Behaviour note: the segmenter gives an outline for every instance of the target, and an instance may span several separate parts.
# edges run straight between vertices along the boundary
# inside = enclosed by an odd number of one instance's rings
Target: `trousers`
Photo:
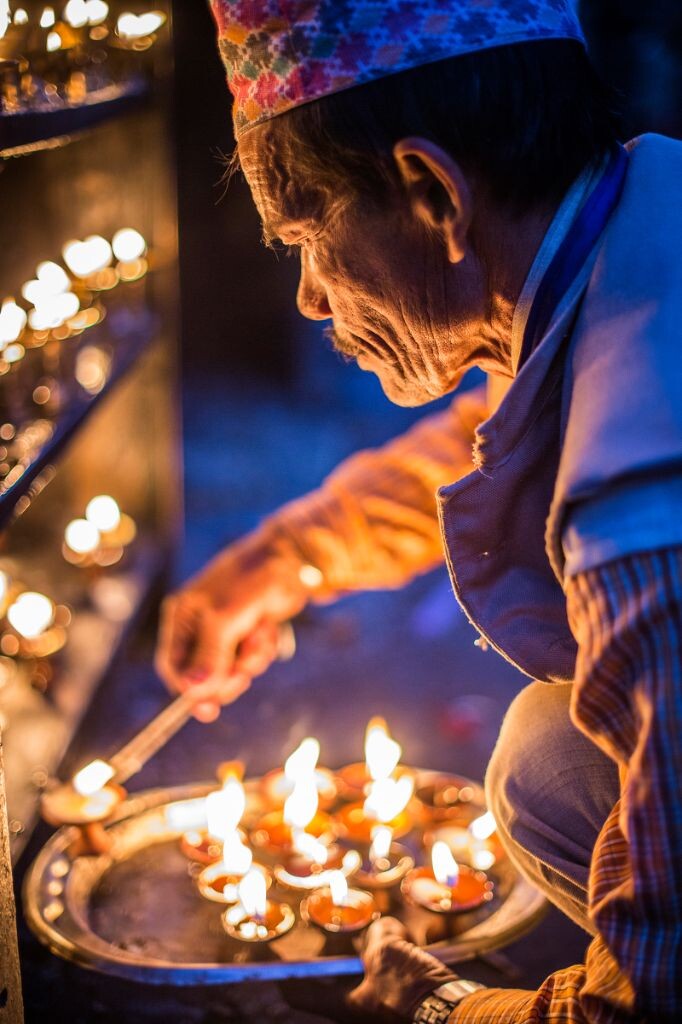
[[[495,817],[502,845],[520,872],[563,912],[588,933],[595,934],[595,929],[588,916],[588,877],[593,848],[605,820],[619,797],[618,767],[572,724],[568,713],[572,684],[534,682],[520,692],[509,707],[487,770],[485,783],[488,806]]]

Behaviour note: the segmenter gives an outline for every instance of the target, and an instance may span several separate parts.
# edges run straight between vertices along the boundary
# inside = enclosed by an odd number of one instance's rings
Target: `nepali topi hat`
[[[479,50],[533,40],[566,38],[585,41],[571,0],[346,0],[210,0],[218,31],[219,48],[227,70],[228,85],[234,97],[233,118],[237,137],[253,126],[310,101],[414,67]]]

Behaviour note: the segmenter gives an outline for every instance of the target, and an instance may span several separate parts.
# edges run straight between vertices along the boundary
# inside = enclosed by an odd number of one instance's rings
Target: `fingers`
[[[277,624],[268,620],[262,620],[248,636],[244,638],[239,646],[235,660],[233,670],[252,678],[261,674],[267,669],[278,656],[279,638],[279,628]]]
[[[367,931],[363,955],[363,959],[369,958],[379,948],[392,941],[409,940],[408,932],[404,925],[394,917],[382,917],[372,923]]]

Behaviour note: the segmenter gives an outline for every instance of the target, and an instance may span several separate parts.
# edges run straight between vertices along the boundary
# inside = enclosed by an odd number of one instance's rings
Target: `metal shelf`
[[[0,483],[0,530],[5,529],[17,515],[25,510],[20,503],[22,498],[29,498],[43,487],[40,479],[62,453],[68,443],[92,412],[119,383],[155,338],[158,325],[158,319],[146,308],[132,312],[124,306],[109,313],[103,324],[90,329],[81,338],[80,346],[101,344],[111,346],[111,365],[106,385],[95,395],[77,385],[68,401],[52,421],[45,419],[51,428],[49,439],[36,451],[23,458],[21,474],[3,491]],[[30,426],[30,422],[18,424],[20,430]],[[61,344],[73,345],[72,340]],[[22,503],[27,507],[29,500]]]
[[[3,736],[7,799],[10,822],[10,846],[13,863],[18,859],[35,826],[41,789],[47,775],[54,775],[98,687],[144,607],[147,597],[165,569],[168,554],[155,539],[148,536],[135,541],[130,568],[110,573],[106,579],[109,598],[124,603],[128,611],[125,617],[110,614],[100,601],[86,600],[74,611],[66,647],[56,657],[57,671],[45,694],[33,688],[25,674],[18,670],[16,676],[0,690],[0,713],[7,723]]]
[[[28,109],[9,114],[0,114],[0,157],[22,156],[68,143],[74,137],[106,121],[120,116],[136,108],[147,98],[149,91],[148,83],[142,78],[134,78],[122,84],[113,84],[90,93],[85,101],[79,104],[68,104],[42,109]]]

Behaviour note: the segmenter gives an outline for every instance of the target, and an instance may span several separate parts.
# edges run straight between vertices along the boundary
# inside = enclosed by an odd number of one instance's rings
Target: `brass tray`
[[[215,782],[141,792],[128,797],[107,827],[113,841],[109,854],[96,856],[74,856],[71,851],[75,834],[74,828],[61,828],[46,844],[27,873],[24,885],[25,916],[33,932],[53,953],[82,966],[116,976],[147,983],[181,985],[218,984],[258,979],[337,976],[361,973],[360,938],[328,941],[321,932],[299,920],[290,933],[260,951],[229,940],[220,924],[221,906],[201,899],[177,840],[200,814],[204,796],[216,786]],[[496,883],[496,897],[483,913],[451,917],[448,933],[433,931],[446,926],[435,915],[400,905],[390,911],[404,920],[414,939],[445,963],[455,964],[507,945],[534,927],[545,911],[545,898],[518,874],[505,857],[488,872]],[[248,781],[246,821],[259,811],[258,781]],[[472,808],[484,809],[481,786],[464,780],[473,790]],[[298,911],[299,897],[273,889],[273,894],[287,900]],[[400,841],[417,852],[419,832]],[[436,773],[423,772],[418,782]]]

